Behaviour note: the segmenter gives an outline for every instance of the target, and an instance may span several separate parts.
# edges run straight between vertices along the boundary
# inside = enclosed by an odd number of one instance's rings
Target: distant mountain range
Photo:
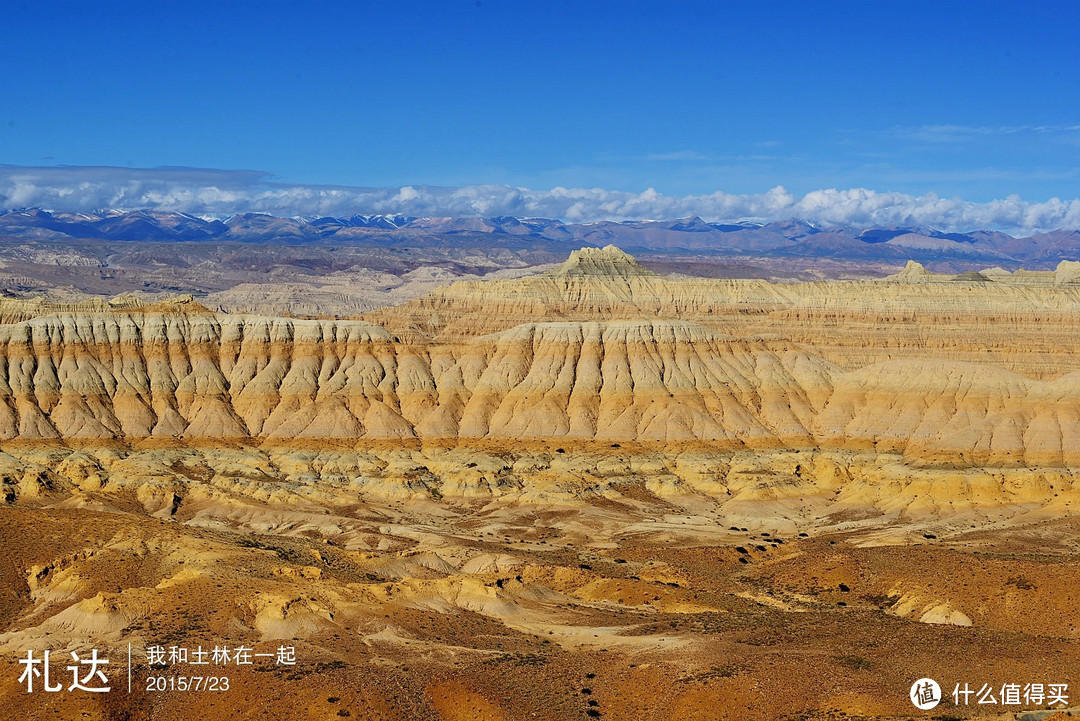
[[[657,221],[605,222],[570,224],[550,219],[502,217],[486,218],[417,218],[398,215],[355,215],[348,217],[281,217],[247,212],[220,219],[205,218],[179,213],[140,211],[103,211],[91,213],[52,212],[40,209],[18,209],[0,213],[0,243],[39,243],[83,241],[220,242],[287,245],[340,245],[386,247],[440,247],[568,250],[584,246],[616,245],[631,252],[808,258],[895,262],[913,259],[922,262],[946,261],[1007,267],[1052,268],[1061,260],[1080,260],[1080,230],[1059,230],[1018,238],[999,232],[946,233],[923,227],[821,227],[799,220],[763,224],[741,223],[709,223],[697,218]]]

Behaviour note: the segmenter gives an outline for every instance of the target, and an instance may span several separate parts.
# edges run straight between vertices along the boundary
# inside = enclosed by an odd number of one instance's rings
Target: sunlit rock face
[[[114,439],[129,443],[148,438],[261,441],[316,440],[528,441],[695,442],[720,447],[874,449],[926,462],[1005,465],[1026,463],[1068,465],[1080,458],[1080,373],[1032,374],[1051,356],[1050,341],[1066,342],[1080,316],[1076,289],[1055,277],[1040,285],[1009,283],[993,272],[979,280],[929,274],[915,264],[885,281],[789,285],[666,278],[645,269],[626,253],[612,247],[577,251],[559,268],[527,279],[459,284],[383,316],[386,326],[367,321],[290,319],[213,314],[200,307],[130,308],[62,313],[0,327],[0,439]],[[438,316],[426,335],[395,328],[395,322],[425,310]],[[1041,345],[1028,349],[996,328],[1014,324],[1041,335]],[[762,332],[750,322],[727,322],[738,315],[760,319]],[[987,338],[980,347],[968,339],[975,331]],[[907,342],[902,329],[913,325],[918,335]],[[831,332],[839,326],[858,329],[847,336]],[[1072,356],[1071,346],[1059,345],[1055,352]],[[843,356],[847,348],[871,362]],[[1035,323],[1040,314],[1061,323]],[[818,331],[822,345],[805,342]]]
[[[914,264],[888,279],[787,284],[662,276],[611,247],[576,251],[563,265],[527,278],[456,283],[410,303],[355,319],[302,319],[213,312],[189,297],[148,305],[135,298],[65,304],[0,300],[0,671],[13,681],[26,648],[97,648],[117,661],[132,651],[139,674],[150,643],[297,650],[297,667],[228,667],[245,705],[269,707],[282,718],[446,719],[602,718],[810,718],[808,708],[864,719],[909,716],[906,682],[923,677],[949,678],[959,657],[973,678],[995,678],[1003,662],[1036,680],[1067,679],[1080,662],[1074,597],[1080,502],[1080,301],[1072,270],[934,274]],[[237,695],[136,693],[103,699],[102,717],[233,718]],[[0,707],[20,718],[39,717],[43,695],[0,685]],[[52,694],[56,718],[79,718],[78,694]]]

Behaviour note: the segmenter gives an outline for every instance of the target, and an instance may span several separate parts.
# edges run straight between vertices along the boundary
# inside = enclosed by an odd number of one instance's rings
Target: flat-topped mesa
[[[568,259],[557,268],[546,274],[558,277],[657,277],[658,274],[642,266],[630,255],[613,245],[608,245],[603,248],[595,248],[585,247],[571,253]]]
[[[153,303],[133,295],[119,295],[110,299],[91,297],[68,301],[51,300],[46,297],[16,298],[0,298],[0,325],[4,325],[23,322],[36,318],[59,314],[77,313],[126,312],[161,312],[187,314],[192,313],[210,313],[210,310],[195,300],[192,294],[183,295],[162,299]]]
[[[905,284],[925,284],[933,282],[956,281],[985,283],[990,282],[1001,283],[1016,287],[1023,286],[1042,286],[1048,288],[1055,286],[1080,284],[1080,262],[1064,260],[1060,262],[1054,271],[1032,270],[1021,268],[1011,272],[998,266],[983,269],[979,271],[970,270],[956,274],[932,272],[914,260],[908,260],[906,265],[900,272],[886,276],[885,282]]]

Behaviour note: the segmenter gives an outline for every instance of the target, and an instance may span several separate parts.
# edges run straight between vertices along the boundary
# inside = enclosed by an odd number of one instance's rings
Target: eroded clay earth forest
[[[0,304],[0,652],[0,705],[13,718],[566,720],[1020,718],[1046,705],[954,705],[953,685],[1066,684],[1080,695],[1080,281],[1080,264],[1014,271],[955,263],[948,273],[884,262],[874,278],[727,278],[644,264],[610,245],[549,256],[496,255],[470,280],[429,269],[395,284],[373,280],[364,300],[323,287],[283,316],[281,286],[232,285],[231,303],[189,296],[109,299],[73,289],[60,299],[10,293]],[[295,649],[295,666],[267,659],[228,668],[229,692],[147,691],[149,647]],[[101,652],[124,687],[129,644],[134,678],[131,694],[25,693],[16,659],[28,648]],[[938,679],[947,699],[932,712],[916,711],[907,695],[914,679]]]

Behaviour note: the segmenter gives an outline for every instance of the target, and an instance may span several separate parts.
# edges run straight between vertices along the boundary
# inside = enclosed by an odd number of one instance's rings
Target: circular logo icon
[[[935,708],[941,702],[941,691],[937,682],[929,678],[923,678],[914,682],[911,688],[909,696],[911,701],[915,707],[921,710],[927,710]]]

